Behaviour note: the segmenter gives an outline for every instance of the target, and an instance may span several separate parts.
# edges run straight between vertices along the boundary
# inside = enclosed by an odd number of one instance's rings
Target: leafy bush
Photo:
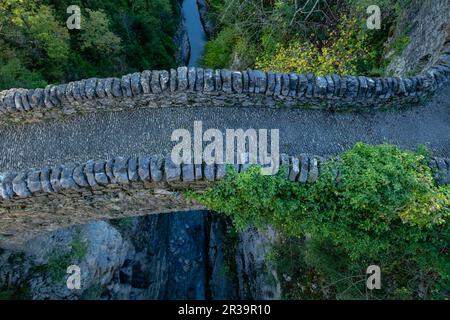
[[[81,37],[82,42],[80,47],[84,50],[88,49],[90,50],[94,50],[94,54],[98,51],[102,52],[106,55],[117,55],[122,50],[121,45],[121,39],[110,30],[110,22],[107,15],[103,12],[86,9],[88,16],[83,23],[83,27]]]
[[[118,231],[122,231],[121,232],[132,228],[134,224],[135,218],[133,217],[124,217],[126,218],[122,218],[110,220],[111,225],[118,229]]]
[[[334,16],[330,12],[335,9],[335,1],[319,0],[322,10],[313,11],[313,1],[304,10],[312,10],[311,14],[307,18],[308,22],[304,21],[305,15],[301,14],[297,15],[299,7],[303,6],[305,1],[267,1],[249,0],[241,1],[227,0],[223,1],[209,0],[210,10],[210,18],[217,26],[218,31],[215,38],[211,39],[205,50],[205,56],[207,57],[218,51],[218,43],[223,44],[222,48],[227,52],[226,59],[214,60],[209,58],[205,59],[205,66],[222,68],[229,67],[233,62],[233,67],[244,69],[248,67],[254,67],[256,58],[262,54],[266,55],[273,54],[278,46],[284,46],[296,39],[308,39],[312,34],[315,39],[321,38],[327,27],[333,27],[336,21],[329,21],[328,17]],[[233,42],[229,42],[225,45],[224,39],[230,34],[230,30],[233,30]]]
[[[306,241],[303,258],[306,264],[314,269],[322,283],[326,281],[337,298],[351,296],[364,291],[365,268],[374,263],[381,267],[384,280],[382,290],[376,293],[376,297],[399,298],[441,298],[449,295],[447,283],[450,279],[450,265],[448,255],[450,232],[448,220],[450,215],[450,186],[437,187],[434,183],[431,170],[426,166],[424,155],[401,150],[391,145],[372,146],[358,143],[351,150],[344,153],[339,160],[332,159],[323,164],[318,182],[307,185],[286,181],[283,171],[274,176],[262,176],[256,166],[239,176],[230,170],[225,179],[202,194],[192,194],[194,198],[214,210],[229,215],[241,231],[250,224],[260,227],[271,225],[284,237],[304,238],[307,234],[311,240]],[[357,280],[344,288],[342,279]]]
[[[22,88],[26,88],[45,87],[47,84],[40,73],[31,71],[24,66],[20,60],[16,57],[12,57],[13,51],[10,56],[4,58],[0,57],[0,88],[8,88],[13,87]]]
[[[207,59],[207,66],[230,67],[232,61],[238,61],[240,68],[255,68],[284,72],[315,72],[320,74],[331,73],[355,73],[379,76],[383,75],[390,58],[385,55],[388,50],[385,45],[389,37],[395,33],[395,29],[402,29],[399,23],[404,17],[411,4],[411,0],[347,0],[343,1],[333,0],[266,1],[250,0],[240,1],[228,0],[222,1],[210,0],[211,18],[217,25],[217,34],[206,48],[206,56],[211,51],[218,51],[217,43],[222,42],[229,29],[234,29],[235,43],[245,44],[244,51],[240,45],[233,44],[221,47],[227,51],[227,59],[221,60]],[[366,24],[368,5],[377,5],[381,8],[382,22],[380,30],[368,30]],[[405,37],[394,45],[398,50],[405,44]]]
[[[308,41],[304,42],[295,41],[290,43],[287,47],[278,44],[275,54],[266,54],[257,58],[256,63],[256,68],[268,71],[283,72],[314,73],[323,75],[335,73],[346,74],[355,74],[360,71],[358,68],[363,60],[368,64],[374,64],[374,56],[370,56],[369,46],[367,40],[367,30],[360,28],[356,17],[348,18],[342,17],[338,27],[338,31],[330,31],[326,40],[320,44],[314,44]]]
[[[238,38],[236,34],[234,29],[230,28],[222,31],[214,40],[207,42],[205,49],[205,54],[203,58],[203,65],[212,68],[217,69],[231,64],[233,50]]]
[[[262,227],[271,224],[288,235],[295,235],[301,233],[301,227],[296,223],[292,223],[304,209],[301,204],[306,196],[306,189],[302,188],[300,184],[296,184],[286,180],[283,176],[287,168],[282,168],[278,174],[273,177],[261,175],[259,167],[251,166],[248,171],[243,174],[237,174],[232,167],[227,167],[227,174],[224,179],[202,194],[189,193],[189,195],[204,204],[211,209],[218,212],[223,213],[231,217],[238,231],[243,231],[251,225],[258,227]]]
[[[0,284],[0,301],[3,300],[27,300],[31,299],[31,295],[30,288],[29,284],[17,285],[13,286],[2,284]]]

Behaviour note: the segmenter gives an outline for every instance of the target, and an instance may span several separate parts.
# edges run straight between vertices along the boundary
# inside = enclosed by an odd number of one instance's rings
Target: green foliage
[[[0,280],[0,300],[25,300],[31,298],[30,286],[26,283],[12,283],[8,282],[8,280],[4,278],[2,283]],[[9,255],[7,260],[8,264],[16,266],[20,269],[19,270],[23,268],[23,264],[26,258],[24,253],[20,252],[14,253]],[[0,255],[2,252],[0,249]]]
[[[394,50],[394,54],[398,56],[399,55],[401,54],[406,47],[410,42],[411,41],[409,36],[405,35],[404,35],[395,39],[395,40],[391,45],[391,49]]]
[[[69,43],[68,45],[69,36],[67,28],[60,25],[53,14],[53,10],[49,6],[42,5],[35,13],[24,16],[23,20],[21,25],[26,28],[26,35],[30,40],[32,42],[36,42],[46,54],[50,62],[57,62],[63,64],[66,62],[69,54]]]
[[[58,282],[63,280],[66,273],[67,267],[72,264],[71,253],[63,253],[55,251],[50,254],[48,258],[47,264],[38,267],[34,270],[44,273],[49,273],[54,282]]]
[[[330,297],[327,290],[323,290],[326,280],[321,278],[317,271],[306,263],[306,255],[307,253],[303,239],[294,237],[279,237],[274,244],[266,258],[266,262],[272,269],[277,271],[278,276],[282,289],[282,298],[289,300],[322,300]]]
[[[41,74],[36,72],[31,71],[22,64],[21,60],[16,57],[11,57],[7,59],[0,57],[0,88],[7,88],[12,87],[27,88],[44,87],[48,84],[43,78]]]
[[[115,0],[111,1],[87,0],[32,0],[28,1],[16,0],[0,1],[0,59],[2,71],[0,75],[0,90],[13,87],[33,87],[42,86],[48,83],[61,83],[95,76],[100,77],[116,76],[144,69],[166,69],[175,66],[175,48],[173,40],[179,21],[179,5],[177,0],[145,0],[129,1]],[[81,30],[67,30],[66,21],[69,16],[66,12],[67,7],[74,4],[81,7]]]
[[[222,31],[214,40],[207,42],[205,49],[205,54],[203,58],[203,65],[210,67],[215,69],[223,67],[231,64],[234,47],[238,39],[238,35],[233,28],[227,28]]]
[[[25,285],[18,286],[0,285],[0,301],[3,300],[26,300],[31,299],[31,297],[30,288],[28,284],[23,284]]]
[[[68,60],[69,52],[69,37],[68,30],[59,24],[54,16],[52,8],[35,1],[27,2],[16,0],[11,0],[0,4],[0,60],[4,60],[10,70],[13,67],[18,67],[18,70],[14,70],[12,75],[5,73],[0,73],[0,83],[4,83],[8,86],[13,84],[26,82],[25,86],[28,87],[33,84],[41,82],[44,77],[49,81],[59,78],[63,75],[63,69]],[[15,75],[22,71],[25,73],[21,76]]]
[[[110,219],[110,223],[120,231],[125,231],[131,228],[133,225],[135,218],[131,217],[125,217],[127,218],[122,218],[111,220]]]
[[[282,72],[286,72],[349,73],[358,73],[379,76],[384,73],[384,67],[388,62],[385,58],[386,49],[384,45],[410,4],[411,0],[365,0],[361,1],[351,0],[340,1],[328,0],[310,1],[306,0],[274,1],[261,1],[255,0],[237,1],[231,0],[219,1],[211,0],[211,18],[217,25],[217,34],[206,48],[205,66],[225,67],[236,66],[242,68],[253,67]],[[368,30],[366,26],[367,10],[368,5],[378,5],[382,11],[382,19],[381,30]],[[226,52],[224,59],[215,59],[218,52]],[[230,37],[230,30],[233,30],[233,38]],[[404,45],[404,38],[398,45]],[[239,46],[238,43],[245,44],[245,47]]]
[[[346,74],[355,74],[366,71],[361,66],[365,64],[370,66],[375,65],[374,56],[371,55],[368,49],[370,47],[367,41],[367,31],[360,28],[356,17],[350,18],[342,17],[338,27],[338,32],[330,31],[328,35],[328,39],[323,41],[320,46],[307,42],[294,41],[286,47],[281,46],[277,43],[275,52],[259,56],[256,60],[256,68],[267,71],[282,72],[312,73],[324,75],[333,73]]]
[[[87,243],[83,240],[81,239],[81,235],[77,234],[71,244],[71,255],[73,259],[79,260],[85,257],[87,253],[87,248],[88,250]]]
[[[108,17],[103,11],[94,11],[87,9],[85,10],[88,14],[83,23],[83,27],[81,37],[82,43],[80,48],[84,50],[88,49],[101,52],[108,56],[118,54],[122,50],[121,43],[121,39],[110,30]]]
[[[407,296],[417,298],[441,298],[448,295],[448,282],[450,278],[450,266],[447,249],[449,244],[450,186],[437,187],[434,183],[431,172],[422,154],[403,151],[392,145],[372,146],[358,143],[351,150],[344,153],[339,160],[331,159],[322,166],[320,177],[316,183],[306,185],[287,181],[282,171],[275,176],[262,176],[257,166],[238,176],[231,169],[224,180],[202,194],[192,194],[194,198],[214,210],[230,216],[241,231],[251,224],[260,227],[271,225],[285,237],[303,238],[307,234],[311,240],[307,241],[303,253],[297,255],[307,264],[301,268],[312,268],[319,284],[328,283],[323,295],[331,290],[336,298],[365,297],[365,268],[373,263],[381,266],[384,278],[383,289],[376,293],[375,298],[403,298]],[[305,287],[306,283],[298,283],[299,287]]]
[[[85,290],[84,291],[80,297],[80,300],[100,300],[102,295],[105,290],[102,286],[98,284],[95,284]]]
[[[288,234],[298,234],[300,231],[300,226],[296,223],[291,223],[291,220],[296,219],[302,209],[299,205],[306,196],[305,190],[301,188],[299,184],[292,183],[284,178],[284,174],[287,168],[282,168],[275,177],[261,175],[260,170],[257,166],[253,166],[244,174],[237,174],[230,165],[227,169],[227,174],[224,179],[206,192],[201,194],[189,193],[189,195],[204,204],[212,210],[229,215],[233,220],[234,224],[238,231],[243,231],[251,225],[258,227],[265,227],[269,222],[278,229],[282,230]]]

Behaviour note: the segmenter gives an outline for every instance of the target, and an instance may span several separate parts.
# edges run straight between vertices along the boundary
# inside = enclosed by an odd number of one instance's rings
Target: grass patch
[[[86,256],[88,248],[87,242],[83,239],[80,231],[76,230],[72,241],[70,245],[70,251],[66,252],[62,250],[56,249],[49,254],[47,263],[43,265],[33,266],[33,273],[49,273],[53,281],[58,282],[62,281],[66,274],[67,267],[73,264],[76,264]]]

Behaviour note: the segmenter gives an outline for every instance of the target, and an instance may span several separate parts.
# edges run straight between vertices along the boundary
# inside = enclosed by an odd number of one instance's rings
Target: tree
[[[0,58],[4,59],[9,69],[13,66],[18,67],[16,74],[20,72],[25,72],[20,82],[27,86],[41,82],[38,79],[44,78],[38,74],[44,75],[50,81],[58,80],[63,77],[65,68],[69,55],[70,47],[68,30],[57,20],[53,9],[49,6],[43,5],[38,1],[8,0],[0,3],[0,39],[2,43],[0,45],[3,49],[0,54]],[[5,86],[11,80],[10,86],[15,85],[14,76],[10,75],[9,78],[3,76],[3,82]],[[30,79],[30,83],[22,83],[26,79]],[[28,73],[36,74],[34,76],[30,74],[24,75]],[[15,56],[10,56],[12,51]]]
[[[54,80],[63,76],[64,68],[67,63],[70,53],[69,34],[67,28],[55,18],[53,10],[48,6],[42,5],[33,13],[23,18],[24,27],[24,31],[36,50],[37,57],[43,57],[39,61],[48,73],[49,71]],[[45,53],[46,57],[39,55],[43,52]]]
[[[121,39],[110,30],[110,23],[107,15],[102,11],[95,11],[88,9],[86,9],[88,16],[84,18],[82,25],[82,30],[81,39],[82,43],[80,47],[84,50],[93,50],[109,56],[118,54],[122,50]]]

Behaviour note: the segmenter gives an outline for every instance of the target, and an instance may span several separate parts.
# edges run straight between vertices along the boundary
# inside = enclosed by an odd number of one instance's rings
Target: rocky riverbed
[[[204,211],[152,215],[116,220],[93,222],[89,224],[62,229],[40,236],[28,242],[19,251],[0,250],[0,298],[9,299],[233,299],[266,299],[279,298],[280,294],[276,273],[267,269],[265,259],[274,235],[269,231],[263,233],[251,230],[241,234],[235,233],[229,221],[222,216]],[[66,272],[69,265],[75,265],[80,268],[81,280],[80,289],[69,290],[67,283],[69,276]]]

